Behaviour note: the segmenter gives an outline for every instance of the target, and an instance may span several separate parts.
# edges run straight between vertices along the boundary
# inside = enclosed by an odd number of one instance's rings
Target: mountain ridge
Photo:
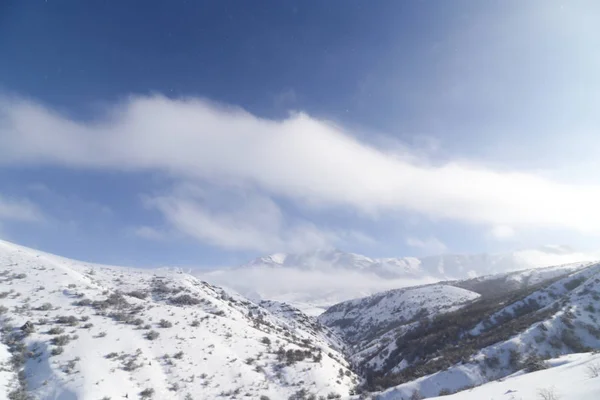
[[[298,254],[277,253],[257,258],[237,267],[194,272],[197,276],[221,286],[228,287],[250,298],[257,300],[275,300],[292,304],[314,315],[318,314],[334,304],[347,300],[366,296],[382,291],[449,280],[456,280],[520,270],[594,260],[596,256],[575,251],[566,246],[543,246],[535,249],[493,254],[450,254],[424,257],[372,258],[354,253],[349,253],[336,249],[324,249]]]
[[[466,388],[481,385],[477,393],[496,392],[490,381],[569,363],[579,370],[596,362],[597,356],[582,353],[600,347],[600,309],[593,305],[600,300],[600,263],[578,263],[398,288],[337,304],[315,319],[294,306],[274,300],[251,301],[236,292],[213,285],[176,268],[143,269],[101,265],[72,260],[0,241],[0,400],[26,399],[95,400],[108,398],[175,399],[305,399],[366,398],[393,400],[436,396],[451,393],[461,400]],[[526,382],[540,382],[529,376]]]
[[[147,269],[107,266],[71,260],[0,241],[0,394],[0,399],[56,399],[60,400],[118,398],[168,399],[243,398],[289,398],[298,392],[343,395],[348,395],[358,381],[342,353],[343,344],[333,332],[289,305],[256,304],[237,294],[215,286],[173,268]]]

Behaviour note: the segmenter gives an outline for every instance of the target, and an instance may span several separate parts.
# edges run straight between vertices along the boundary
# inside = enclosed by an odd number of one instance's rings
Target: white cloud
[[[215,193],[193,186],[185,185],[178,188],[171,194],[146,199],[146,204],[159,210],[170,226],[200,241],[222,248],[232,250],[256,250],[264,252],[281,251],[300,252],[316,248],[327,247],[344,239],[335,233],[319,229],[313,224],[303,221],[293,221],[286,219],[275,202],[266,197],[238,191],[226,193],[227,199],[219,202],[219,197],[224,196],[222,192]]]
[[[297,95],[294,89],[288,88],[284,90],[283,90],[275,95],[274,98],[274,102],[276,106],[287,106],[291,105],[295,103],[297,99]]]
[[[490,232],[490,233],[493,238],[500,240],[504,240],[509,239],[515,236],[515,232],[510,226],[502,225],[498,225],[493,227],[492,228]]]
[[[416,278],[391,279],[381,277],[367,272],[341,269],[325,269],[306,270],[291,268],[272,268],[260,266],[249,267],[211,271],[196,271],[195,274],[201,279],[217,285],[231,288],[252,299],[271,299],[290,303],[300,307],[308,303],[326,308],[339,302],[362,297],[385,290],[396,289],[403,287],[433,283],[437,279],[427,276]]]
[[[75,121],[32,102],[5,98],[0,105],[0,165],[60,165],[74,167],[166,171],[179,178],[229,187],[245,186],[267,198],[274,196],[318,207],[349,207],[365,214],[410,211],[436,219],[451,219],[487,227],[508,226],[514,228],[565,228],[582,232],[600,232],[600,214],[596,212],[600,199],[600,186],[559,182],[531,173],[499,171],[462,161],[456,161],[434,166],[405,151],[391,153],[357,140],[341,127],[297,113],[282,121],[261,119],[240,109],[216,105],[200,99],[173,100],[156,96],[131,98],[93,121]],[[206,240],[217,237],[231,246],[264,247],[253,237],[264,232],[250,227],[244,214],[255,209],[275,215],[268,205],[259,202],[231,217],[184,200],[166,197],[157,199],[156,205],[176,225],[190,234]],[[321,240],[311,227],[299,226],[296,234]],[[193,225],[186,218],[203,222],[201,229]],[[274,241],[268,235],[263,244]]]
[[[34,204],[27,200],[6,198],[0,195],[0,220],[29,221],[27,222],[39,221],[43,218],[41,212]]]
[[[438,239],[434,237],[430,237],[426,239],[421,239],[412,237],[406,238],[406,244],[411,247],[417,248],[432,254],[438,254],[443,253],[447,251],[447,246],[442,242]]]
[[[166,239],[166,234],[159,230],[152,227],[146,226],[140,226],[133,229],[133,233],[134,235],[144,239],[156,241],[160,241]]]

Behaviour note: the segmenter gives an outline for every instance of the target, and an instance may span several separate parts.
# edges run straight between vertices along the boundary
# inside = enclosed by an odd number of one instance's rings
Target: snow
[[[0,343],[0,400],[8,400],[8,394],[11,390],[15,388],[16,374],[11,370],[10,365],[10,358],[11,356],[7,348],[4,344]]]
[[[13,324],[15,331],[27,321],[33,322],[36,330],[23,340],[30,352],[37,353],[25,363],[28,387],[35,399],[100,399],[106,396],[116,399],[125,397],[136,398],[142,390],[152,388],[156,399],[182,399],[189,393],[195,399],[230,398],[268,396],[273,399],[286,398],[303,387],[310,393],[325,395],[331,392],[347,395],[357,380],[353,372],[338,378],[339,370],[348,371],[348,365],[340,351],[341,341],[315,320],[292,307],[271,305],[268,309],[252,302],[237,294],[208,284],[177,269],[150,270],[98,265],[70,260],[0,241],[0,292],[8,292],[1,304],[9,309],[1,325]],[[122,296],[129,305],[110,306],[105,312],[90,306],[73,304],[83,299],[102,302],[118,290],[126,294],[132,291],[146,291],[150,294],[142,300],[128,295]],[[47,333],[51,327],[62,327],[71,339],[64,347],[64,353],[52,356],[49,352],[58,347],[49,342],[55,336]],[[310,352],[311,356],[290,364],[278,361],[276,352],[281,345],[286,350],[300,350]],[[142,319],[142,326],[119,322],[109,315],[135,311],[134,317]],[[195,305],[174,305],[172,299],[184,293],[200,301]],[[4,386],[13,379],[14,371],[0,371],[0,383]],[[77,320],[71,325],[57,323],[58,316],[75,316]],[[154,341],[144,337],[152,329],[160,334]],[[173,326],[160,328],[159,320],[168,320]],[[7,357],[5,348],[0,347],[0,362]],[[45,303],[52,303],[52,309],[36,310]],[[312,355],[322,355],[321,361],[313,361]],[[164,293],[157,289],[162,287],[171,293]],[[142,329],[145,324],[151,329]]]
[[[378,327],[392,321],[402,320],[408,321],[414,318],[424,308],[428,313],[437,312],[447,312],[457,309],[460,305],[480,297],[475,292],[452,286],[437,284],[411,288],[394,290],[373,295],[365,298],[352,300],[338,304],[332,307],[319,317],[320,322],[328,326],[336,326],[336,321],[353,321],[347,328],[339,330],[348,337],[353,337],[363,331],[379,330]]]
[[[347,300],[368,296],[382,291],[450,280],[471,278],[485,275],[593,260],[597,256],[577,252],[563,246],[546,246],[540,248],[500,254],[444,255],[424,257],[374,258],[333,249],[328,249],[296,254],[278,253],[258,258],[240,267],[194,272],[199,278],[217,285],[229,287],[249,298],[257,300],[272,300],[290,303],[314,315],[333,305]],[[535,279],[535,273],[530,273],[531,279]],[[521,279],[530,279],[525,275]]]
[[[518,308],[532,299],[538,303],[539,313],[550,313],[540,320],[532,320],[531,325],[508,339],[481,349],[466,362],[397,386],[385,392],[382,399],[408,398],[414,390],[418,390],[423,396],[430,397],[437,396],[441,389],[447,389],[453,392],[467,387],[480,385],[490,381],[503,378],[513,372],[509,364],[509,354],[515,350],[522,358],[533,354],[546,358],[559,357],[558,361],[551,361],[555,366],[570,358],[560,357],[578,350],[563,339],[564,332],[569,332],[581,348],[600,348],[600,329],[598,325],[598,315],[600,311],[595,306],[600,298],[600,264],[596,264],[570,274],[545,287],[535,291],[524,299],[505,306],[491,318],[488,324],[479,323],[470,333],[478,336],[484,329],[493,330],[495,326],[502,324],[502,320],[496,320],[501,314],[514,315]],[[492,368],[485,367],[485,361],[497,357],[498,365]],[[525,399],[536,397],[521,397]],[[469,399],[479,397],[465,397]]]
[[[600,377],[593,377],[589,369],[600,368],[600,356],[588,353],[572,354],[548,361],[552,368],[527,374],[519,373],[503,379],[487,383],[483,385],[447,396],[435,397],[430,399],[459,400],[543,400],[542,391],[555,394],[555,399],[566,400],[597,400],[600,392]],[[375,400],[397,400],[409,398],[410,394],[392,389],[376,396]],[[446,388],[451,390],[458,387],[459,381],[448,381]]]
[[[234,398],[258,398],[286,399],[302,388],[320,397],[333,392],[347,397],[359,381],[346,358],[358,365],[364,361],[377,370],[396,347],[396,338],[423,318],[461,309],[481,295],[454,282],[430,284],[393,290],[339,303],[316,318],[312,317],[341,294],[338,287],[326,289],[331,281],[307,281],[299,289],[296,277],[336,277],[337,285],[355,281],[344,294],[370,292],[378,281],[397,282],[377,275],[372,269],[374,259],[357,255],[317,253],[314,257],[357,266],[338,276],[338,267],[323,272],[317,262],[305,270],[283,266],[292,256],[279,253],[268,258],[277,265],[247,267],[271,272],[268,283],[277,285],[290,303],[263,299],[267,292],[258,286],[251,301],[232,288],[220,288],[176,268],[144,269],[99,265],[75,261],[0,241],[0,304],[6,308],[0,318],[3,340],[33,324],[34,330],[22,339],[29,357],[23,366],[33,399],[69,399],[137,398],[144,389],[154,389],[154,399],[184,399],[188,393],[195,399]],[[454,391],[473,385],[483,385],[445,398],[466,399],[532,399],[551,381],[564,399],[591,399],[589,393],[599,390],[597,379],[584,378],[586,368],[600,362],[597,355],[583,354],[564,356],[575,349],[551,342],[569,327],[585,346],[600,348],[600,330],[597,321],[600,316],[600,265],[572,265],[506,274],[500,278],[515,282],[516,287],[529,287],[553,277],[553,283],[533,288],[528,297],[510,304],[499,303],[502,308],[484,323],[474,326],[470,333],[475,336],[502,323],[502,315],[513,315],[533,299],[545,314],[507,339],[478,350],[469,360],[377,394],[382,400],[408,398],[414,389],[427,396],[437,396],[442,388]],[[553,357],[550,370],[526,374],[507,367],[510,350]],[[0,400],[18,387],[17,372],[7,363],[12,356],[5,345],[0,344]],[[466,258],[439,257],[434,268],[445,273]],[[407,270],[400,260],[387,259],[379,265]],[[579,384],[572,391],[558,379],[558,372]],[[492,370],[483,368],[484,360],[497,356],[500,365]],[[60,347],[51,342],[65,335],[62,354],[53,354]],[[479,278],[475,283],[500,279],[496,276]],[[152,341],[146,337],[152,330],[160,334]],[[50,334],[52,328],[63,328],[63,334]],[[403,359],[392,372],[407,367]],[[472,272],[464,262],[464,275]],[[277,280],[283,276],[292,278],[290,282]],[[552,248],[562,256],[566,249]],[[218,276],[223,271],[214,271],[211,276]],[[314,292],[304,290],[312,284]]]

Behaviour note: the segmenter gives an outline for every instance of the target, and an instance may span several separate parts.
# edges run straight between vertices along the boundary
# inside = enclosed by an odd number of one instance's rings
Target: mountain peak
[[[294,254],[276,253],[258,258],[240,267],[213,271],[197,271],[197,275],[208,281],[231,288],[254,299],[266,299],[286,302],[312,314],[341,301],[373,294],[380,291],[447,280],[458,280],[505,272],[594,260],[593,256],[572,251],[566,246],[544,246],[543,248],[496,254],[451,254],[423,257],[373,258],[332,248]]]
[[[374,261],[371,258],[354,253],[350,253],[334,248],[322,248],[302,253],[275,253],[265,256],[257,258],[244,265],[243,267],[255,267],[259,266],[278,267],[283,266],[287,267],[305,269],[356,268],[361,269]]]

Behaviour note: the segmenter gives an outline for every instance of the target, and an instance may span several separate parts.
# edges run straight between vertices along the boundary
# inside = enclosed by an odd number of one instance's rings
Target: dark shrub
[[[54,327],[53,327],[47,331],[47,334],[56,335],[58,335],[64,333],[64,328],[56,326]]]
[[[170,321],[163,319],[162,318],[159,322],[159,326],[162,328],[169,328],[173,326],[173,325]]]
[[[151,398],[154,394],[154,392],[155,392],[153,388],[147,388],[140,392],[139,394],[142,399],[147,399]]]
[[[159,337],[159,333],[153,330],[146,333],[145,338],[149,340],[154,340]]]
[[[136,298],[143,300],[148,296],[148,293],[144,291],[137,290],[126,293],[128,296]]]
[[[69,343],[71,339],[68,335],[59,335],[61,336],[56,336],[51,339],[50,342],[52,344],[58,346],[63,346]]]
[[[51,351],[51,356],[55,356],[63,353],[64,352],[64,348],[59,346],[60,347],[54,347]]]
[[[57,316],[56,322],[60,324],[65,324],[71,326],[76,326],[79,322],[78,318],[74,316],[59,316],[58,318]]]
[[[191,295],[187,294],[183,294],[176,297],[174,297],[170,299],[171,303],[177,305],[181,306],[188,305],[196,305],[201,303],[201,300],[191,296]]]

